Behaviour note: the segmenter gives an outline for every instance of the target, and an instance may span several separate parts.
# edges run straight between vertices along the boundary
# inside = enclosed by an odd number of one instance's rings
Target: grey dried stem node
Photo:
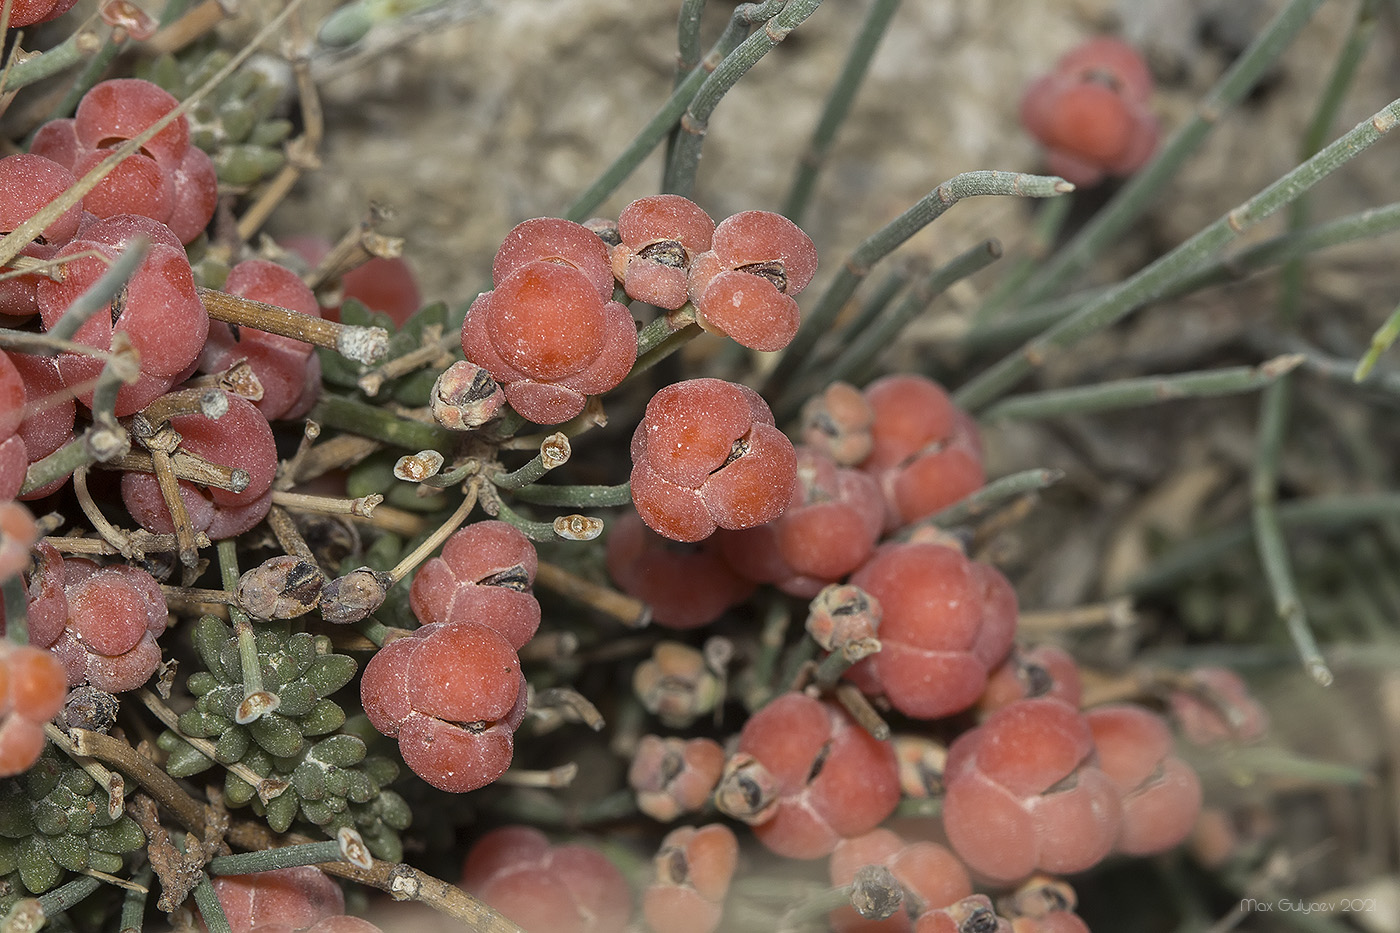
[[[850,897],[851,905],[862,918],[873,920],[881,920],[892,917],[905,900],[903,888],[888,867],[881,865],[866,865],[859,869],[852,884]]]

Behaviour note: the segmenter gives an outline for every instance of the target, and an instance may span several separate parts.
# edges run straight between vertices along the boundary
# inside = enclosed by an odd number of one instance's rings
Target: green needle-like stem
[[[445,428],[397,416],[383,408],[350,398],[324,393],[309,417],[325,428],[333,428],[360,435],[415,452],[423,450],[451,451],[456,441],[455,433]]]
[[[1397,306],[1385,322],[1372,337],[1368,349],[1356,366],[1353,377],[1355,382],[1362,382],[1368,378],[1382,354],[1400,338],[1400,306]]]
[[[141,866],[130,878],[132,885],[126,889],[119,918],[119,929],[124,933],[142,933],[145,909],[153,876],[152,867],[148,863]]]
[[[630,484],[625,482],[614,486],[592,485],[529,485],[511,491],[515,498],[535,504],[584,510],[625,505],[631,503]]]
[[[985,514],[993,508],[1010,499],[1046,488],[1058,482],[1065,475],[1062,470],[1041,468],[1024,471],[994,480],[975,492],[929,517],[920,523],[946,528],[961,524]],[[913,531],[913,526],[900,534],[900,538],[908,538]]]
[[[1151,405],[1184,398],[1203,398],[1248,392],[1269,386],[1304,362],[1303,354],[1289,354],[1265,362],[1257,366],[1233,367],[1174,375],[1133,378],[1014,396],[998,403],[987,410],[980,420],[987,422],[1005,419],[1028,419],[1080,414]]]
[[[3,604],[6,619],[5,638],[13,644],[27,645],[29,641],[27,625],[27,609],[28,599],[24,582],[20,575],[15,574],[0,582],[0,595],[3,595]]]
[[[210,933],[232,933],[231,927],[208,875],[204,873],[195,887],[193,893],[201,918]]]
[[[1397,100],[1236,208],[1222,216],[1182,244],[1102,295],[972,380],[955,394],[956,402],[972,412],[990,404],[1040,366],[1052,354],[1113,323],[1167,291],[1177,281],[1216,256],[1225,245],[1302,194],[1393,129],[1400,120],[1400,100]]]
[[[990,239],[976,245],[930,273],[912,288],[890,312],[880,317],[849,344],[825,374],[826,381],[839,380],[861,382],[881,352],[891,346],[904,328],[931,305],[935,299],[957,282],[987,267],[1003,254],[998,240]]]
[[[567,219],[580,222],[589,218],[596,209],[646,158],[672,131],[711,72],[707,66],[692,69],[654,116],[595,181],[576,198],[563,215]],[[706,57],[705,64],[713,63],[717,65],[730,55],[743,39],[751,20],[745,21],[743,16],[750,15],[757,9],[779,8],[781,4],[770,1],[763,4],[739,4],[729,26]]]
[[[1073,239],[1052,257],[1017,298],[1026,303],[1037,301],[1058,290],[1131,227],[1221,119],[1225,111],[1244,98],[1272,66],[1322,4],[1324,0],[1291,0],[1241,55],[1197,105],[1194,116],[1177,130],[1148,165],[1139,170]]]
[[[215,857],[208,862],[207,868],[211,875],[240,875],[345,860],[338,840],[319,841]]]
[[[703,140],[711,115],[721,99],[748,70],[781,42],[816,10],[823,0],[789,0],[778,13],[746,39],[706,77],[680,119],[680,127],[663,182],[663,191],[688,196],[692,193]]]
[[[979,320],[990,318],[1002,311],[1014,300],[1021,288],[1037,270],[1054,245],[1074,203],[1072,197],[1049,199],[1037,212],[1025,249],[1002,274],[996,287],[977,309],[974,316]]]
[[[820,337],[829,331],[838,313],[876,263],[961,200],[970,197],[988,195],[1035,197],[1053,197],[1073,191],[1073,185],[1060,178],[998,171],[975,171],[958,175],[942,183],[899,216],[864,240],[848,257],[813,309],[806,317],[793,340],[784,351],[762,390],[766,398],[780,393]]]
[[[102,881],[90,876],[81,875],[38,897],[45,917],[51,918],[74,907],[102,886]]]
[[[792,221],[800,225],[839,128],[844,121],[867,73],[875,52],[901,0],[874,0],[867,12],[840,73],[828,97],[820,118],[806,149],[802,154],[782,211]]]
[[[106,309],[121,291],[149,252],[150,242],[143,236],[137,235],[130,240],[121,254],[90,288],[77,297],[48,332],[49,337],[61,340],[71,340],[78,330],[97,313]]]

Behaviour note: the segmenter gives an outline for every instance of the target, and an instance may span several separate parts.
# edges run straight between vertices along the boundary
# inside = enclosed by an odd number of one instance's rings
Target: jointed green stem
[[[1355,382],[1362,382],[1368,378],[1382,354],[1400,337],[1400,306],[1397,306],[1385,322],[1376,332],[1371,339],[1370,346],[1356,366],[1353,377]]]
[[[1164,293],[1178,280],[1201,266],[1241,233],[1302,195],[1318,182],[1392,130],[1400,119],[1400,100],[1397,100],[1241,205],[1235,208],[1165,255],[1053,327],[964,386],[954,397],[961,406],[975,411],[995,400],[1043,363],[1049,355],[1110,324]]]
[[[1296,231],[1281,234],[1230,255],[1223,256],[1173,282],[1154,302],[1163,302],[1212,286],[1236,281],[1250,274],[1317,250],[1373,237],[1400,229],[1400,202],[1362,211]],[[1031,337],[1108,292],[1109,288],[1099,287],[1035,305],[1023,311],[980,324],[961,339],[966,349],[976,350]]]
[[[763,394],[768,397],[780,393],[819,338],[829,330],[838,313],[876,263],[961,200],[972,196],[993,195],[1036,197],[1053,197],[1073,190],[1073,186],[1057,177],[994,171],[975,171],[958,175],[943,183],[892,221],[865,239],[846,260],[813,309],[806,317],[765,384]]]
[[[685,79],[700,63],[701,51],[699,32],[705,0],[682,0],[677,27],[677,60],[674,86],[679,87]]]
[[[153,876],[152,867],[148,863],[141,866],[131,877],[132,887],[126,889],[119,918],[119,929],[125,933],[142,933],[145,909]]]
[[[849,344],[824,375],[827,380],[862,381],[870,367],[882,351],[888,348],[903,329],[916,317],[925,311],[933,301],[955,283],[987,267],[1002,255],[1000,243],[993,238],[976,245],[930,273],[912,288],[891,311],[877,319]]]
[[[693,68],[688,76],[676,87],[671,96],[618,156],[589,187],[582,192],[564,213],[564,218],[580,222],[590,217],[595,209],[619,186],[673,129],[710,73],[706,66]],[[770,0],[764,4],[741,4],[736,10],[730,25],[706,57],[705,64],[721,62],[740,44],[748,25],[740,26],[741,10],[781,5]]]
[[[232,933],[231,927],[207,873],[201,875],[201,877],[193,892],[194,898],[205,925],[210,933]]]
[[[999,478],[921,522],[945,528],[963,523],[981,515],[1008,499],[1049,487],[1064,477],[1063,470],[1042,468],[1024,471]],[[912,527],[899,535],[906,538]]]
[[[1018,300],[1029,303],[1047,297],[1084,269],[1102,250],[1117,240],[1143,213],[1182,164],[1195,151],[1227,110],[1244,98],[1270,68],[1322,4],[1323,0],[1293,0],[1279,13],[1197,105],[1195,115],[1166,142],[1156,157],[1133,177],[1095,217],[1028,282]]]
[[[208,872],[214,876],[247,874],[344,860],[340,845],[335,839],[248,852],[219,856],[210,860],[207,865]]]
[[[428,450],[451,451],[456,439],[455,434],[445,428],[397,416],[381,407],[341,396],[324,394],[309,417],[326,428],[333,428],[357,434],[412,451]]]
[[[666,170],[663,188],[665,192],[689,196],[692,192],[703,139],[711,115],[721,99],[745,73],[815,11],[822,0],[788,0],[778,13],[745,40],[706,77],[680,119],[680,130]]]
[[[1009,268],[1004,270],[996,287],[976,310],[975,317],[980,320],[989,318],[1004,310],[1014,300],[1022,286],[1030,279],[1054,245],[1074,203],[1071,197],[1051,199],[1038,210],[1023,253],[1017,256]]]
[[[51,918],[74,907],[102,886],[102,882],[94,877],[81,875],[38,897],[45,917]]]
[[[848,114],[853,101],[860,88],[874,54],[901,0],[874,0],[867,12],[841,71],[830,93],[820,118],[806,149],[802,154],[782,211],[793,222],[801,225],[819,174],[825,163],[838,129]]]
[[[1201,398],[1248,392],[1271,385],[1303,363],[1302,354],[1290,354],[1267,361],[1257,366],[1233,367],[1165,376],[1140,377],[1014,396],[998,403],[987,410],[981,420],[1044,418],[1144,406],[1184,398]]]
[[[614,486],[590,485],[529,485],[513,490],[513,496],[518,499],[535,504],[584,510],[625,505],[631,503],[630,484],[625,482]]]

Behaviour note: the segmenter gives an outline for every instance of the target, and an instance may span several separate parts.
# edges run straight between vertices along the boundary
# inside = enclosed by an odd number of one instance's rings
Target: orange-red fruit
[[[288,930],[306,930],[325,918],[345,913],[344,897],[339,886],[321,870],[312,865],[266,871],[247,875],[220,876],[212,879],[215,892],[233,933],[251,933],[269,924],[284,924]]]
[[[654,862],[657,879],[644,891],[642,907],[647,924],[655,933],[713,933],[720,925],[724,899],[737,864],[739,844],[732,831],[724,824],[711,824],[697,828],[681,827],[665,836]]]
[[[612,933],[625,929],[632,910],[632,896],[625,879],[615,866],[599,852],[582,845],[551,846],[544,834],[528,826],[506,826],[485,834],[471,849],[464,864],[461,887],[477,895],[528,933]]]
[[[974,421],[953,405],[945,390],[937,383],[920,375],[900,374],[883,378],[866,387],[864,395],[873,412],[870,453],[859,467],[877,477],[887,503],[886,530],[891,530],[933,514],[979,489],[985,481],[980,440]]]
[[[1132,46],[1111,37],[1092,39],[1063,56],[1050,74],[1040,77],[1028,87],[1021,101],[1021,119],[1027,130],[1046,146],[1050,171],[1076,184],[1087,186],[1099,183],[1106,175],[1123,176],[1138,170],[1153,153],[1158,139],[1158,125],[1148,106],[1154,82],[1141,55]]]
[[[1017,882],[1036,870],[1071,874],[1093,866],[1112,850],[1122,821],[1118,793],[1112,780],[1092,763],[1093,739],[1087,722],[1076,710],[1055,699],[1022,700],[995,712],[983,725],[963,734],[950,746],[945,779],[944,827],[953,849],[973,872],[996,882]]]
[[[642,737],[629,769],[628,782],[637,795],[638,808],[652,818],[665,822],[672,821],[684,813],[699,810],[713,792],[725,764],[724,750],[715,740],[701,737],[687,740],[676,737],[663,737],[649,734]]]
[[[1129,705],[1113,705],[1092,709],[1084,715],[1093,733],[1099,766],[1116,785],[1122,802],[1122,819],[1117,848],[1128,855],[1154,854],[1172,848],[1189,836],[1201,808],[1202,791],[1199,779],[1192,768],[1173,754],[1171,734],[1163,719],[1142,708]]]
[[[947,848],[932,842],[907,843],[890,829],[874,829],[865,835],[842,840],[832,853],[829,865],[829,877],[833,885],[846,885],[852,882],[860,868],[873,865],[887,867],[905,890],[905,899],[899,910],[890,917],[880,920],[862,918],[852,907],[844,906],[832,912],[829,917],[833,929],[838,933],[907,933],[912,930],[917,909],[936,909],[948,906],[972,894],[971,880],[961,862]]]
[[[715,226],[713,220],[693,202],[679,195],[661,194],[639,199],[626,206],[618,217],[616,231],[620,241],[610,253],[613,274],[630,297],[669,310],[679,309],[688,299],[688,279],[690,266],[696,255],[710,249]]]
[[[708,540],[698,546],[678,544],[650,530],[636,513],[630,511],[611,524],[607,540],[606,561],[609,575],[622,591],[649,604],[654,622],[664,627],[681,630],[703,626],[720,617],[724,611],[746,599],[754,591],[754,584],[736,573]]]
[[[800,314],[794,297],[808,285],[817,268],[817,252],[810,238],[786,217],[772,212],[753,210],[732,215],[715,228],[710,250],[695,257],[690,269],[689,294],[704,329],[728,336],[745,347],[765,351],[778,351],[790,342],[798,329]]]
[[[896,708],[910,716],[933,720],[970,708],[982,693],[990,670],[1005,658],[1013,641],[1017,609],[1014,591],[996,568],[967,559],[961,552],[936,543],[885,543],[849,580],[879,601],[882,611],[879,635],[883,650],[852,668],[849,677],[869,693],[883,693]]]
[[[979,712],[984,716],[1018,700],[1045,697],[1057,699],[1075,708],[1079,707],[1082,694],[1082,682],[1077,664],[1068,652],[1054,645],[1042,644],[1026,649],[1014,647],[1005,661],[990,673],[984,692],[978,702]]]
[[[892,812],[900,797],[897,765],[891,744],[874,739],[841,709],[799,693],[787,693],[771,702],[749,718],[741,733],[737,751],[754,757],[777,783],[778,799],[771,818],[753,828],[758,838],[774,852],[792,858],[819,858],[831,852],[841,838],[860,835],[874,828]]]
[[[545,259],[525,262],[499,280],[495,289],[479,296],[468,311],[462,330],[462,346],[467,359],[486,370],[500,383],[510,404],[524,417],[540,424],[555,424],[581,413],[587,397],[614,388],[632,368],[637,348],[635,324],[625,306],[600,295],[599,282],[573,264]],[[583,231],[602,250],[606,251],[594,233]],[[611,295],[611,271],[607,271],[608,291]]]
[[[524,716],[526,689],[516,653],[502,636],[486,626],[470,622],[428,624],[411,635],[387,643],[366,664],[361,681],[362,704],[373,725],[385,735],[397,737],[405,763],[429,784],[450,792],[468,792],[495,781],[509,766],[513,752],[513,734]]]
[[[973,894],[949,906],[928,910],[918,916],[915,925],[915,933],[1013,933],[1010,922],[996,913],[990,900],[986,895]]]
[[[711,378],[700,378],[667,385],[652,398],[630,444],[632,457],[631,492],[637,512],[650,528],[671,539],[691,542],[705,539],[719,527],[733,529],[754,527],[777,518],[789,503],[796,481],[796,454],[790,441],[775,426],[771,411],[761,397],[748,387]]]
[[[504,522],[492,520],[473,523],[455,532],[444,545],[441,555],[426,562],[415,575],[410,590],[410,607],[423,625],[439,622],[477,622],[495,630],[518,651],[534,634],[540,624],[540,606],[530,591],[538,565],[535,547],[521,531]]]
[[[1185,738],[1194,744],[1208,746],[1224,742],[1249,742],[1259,739],[1268,728],[1268,714],[1252,695],[1239,675],[1225,668],[1207,667],[1190,671],[1190,683],[1170,692],[1168,699],[1170,713]]]

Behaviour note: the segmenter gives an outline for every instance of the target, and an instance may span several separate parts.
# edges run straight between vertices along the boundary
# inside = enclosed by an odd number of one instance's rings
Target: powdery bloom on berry
[[[736,529],[753,527],[777,518],[786,509],[796,483],[796,453],[791,443],[775,426],[771,411],[761,397],[750,388],[710,377],[679,382],[663,388],[651,400],[630,444],[632,458],[631,491],[635,507],[647,525],[660,534],[678,541],[700,541],[719,528]]]
[[[1151,156],[1158,142],[1158,123],[1148,107],[1153,88],[1152,77],[1140,53],[1127,43],[1109,36],[1087,41],[1061,58],[1052,72],[1035,80],[1027,89],[1021,101],[1021,119],[1027,130],[1048,148],[1048,170],[1077,185],[1093,186],[1109,175],[1124,176],[1138,170]]]
[[[619,215],[616,227],[619,242],[610,252],[613,276],[621,283],[629,297],[669,310],[679,309],[688,299],[689,271],[696,256],[710,249],[715,228],[713,220],[692,201],[679,195],[661,194],[642,198],[632,202]]]
[[[507,400],[523,417],[540,424],[558,424],[582,412],[587,396],[605,392],[620,383],[635,362],[637,345],[635,322],[622,304],[599,296],[598,284],[585,272],[571,265],[542,259],[524,263],[500,280],[495,289],[478,296],[467,313],[462,332],[462,346],[467,359],[486,370],[501,384]],[[584,231],[602,248],[595,235]]]
[[[695,257],[690,270],[689,295],[698,312],[698,321],[705,329],[729,337],[744,346],[761,351],[779,351],[791,341],[799,326],[800,314],[794,297],[809,284],[817,266],[817,250],[808,236],[789,219],[773,212],[750,210],[730,216],[715,228],[711,249]]]

